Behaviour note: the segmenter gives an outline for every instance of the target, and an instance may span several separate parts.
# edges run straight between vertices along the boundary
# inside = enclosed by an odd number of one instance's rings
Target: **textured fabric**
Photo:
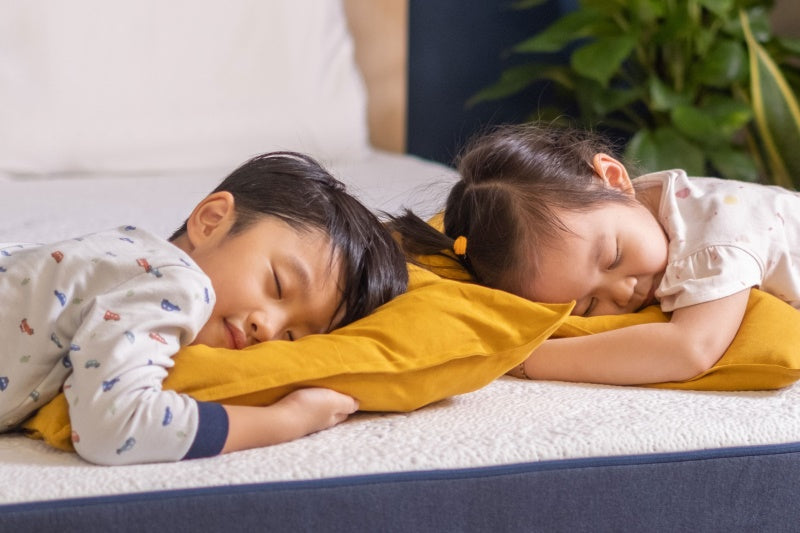
[[[693,390],[712,390],[723,391],[779,389],[792,384],[800,378],[800,312],[769,293],[752,288],[742,322],[732,342],[720,359],[708,370],[688,380],[648,385],[652,387]],[[655,305],[636,313],[619,315],[590,317],[570,316],[553,335],[559,337],[584,335],[649,322],[666,322],[670,318]]]
[[[52,399],[62,387],[70,405],[71,439],[80,453],[94,462],[118,463],[182,459],[198,434],[198,415],[195,401],[187,396],[161,390],[161,383],[173,363],[172,355],[191,341],[208,318],[215,300],[208,277],[179,248],[132,225],[116,229],[62,242],[26,248],[12,247],[0,251],[0,291],[4,298],[0,319],[2,423],[7,430]]]
[[[646,175],[634,180],[637,189],[656,186],[662,186],[661,199],[657,216],[669,239],[668,265],[656,294],[664,312],[721,298],[751,287],[758,287],[800,309],[800,194],[782,188],[713,178],[688,178],[683,170],[670,170]]]
[[[214,456],[219,454],[223,448],[228,435],[229,425],[228,415],[225,409],[221,404],[210,402],[198,402],[198,425],[204,429],[209,438],[195,439],[191,447],[182,459],[194,459]]]
[[[333,428],[281,445],[227,454],[203,460],[106,468],[87,464],[75,454],[62,452],[42,442],[15,435],[0,435],[0,479],[14,481],[0,484],[0,501],[8,503],[119,494],[136,493],[198,487],[227,487],[234,501],[253,490],[253,483],[295,481],[288,492],[290,499],[299,484],[314,485],[317,496],[342,483],[341,477],[371,474],[398,475],[390,487],[403,492],[408,476],[427,472],[435,476],[464,478],[463,470],[483,467],[508,468],[523,464],[546,469],[549,461],[569,463],[579,458],[609,459],[605,475],[623,467],[610,465],[612,457],[667,454],[706,449],[709,455],[724,455],[732,448],[745,447],[736,455],[751,455],[751,446],[793,444],[795,451],[800,447],[800,383],[777,391],[729,392],[707,392],[651,389],[574,383],[526,381],[505,376],[472,393],[456,396],[410,413],[358,413]],[[682,495],[685,488],[679,477],[663,487],[671,495]],[[739,472],[743,481],[757,474],[756,470]],[[170,502],[170,498],[156,492],[147,496]],[[683,463],[697,468],[706,461],[690,460]],[[704,485],[712,493],[722,490],[722,486]],[[226,516],[232,509],[215,507],[216,511]],[[466,498],[474,504],[482,499],[475,494]],[[474,489],[491,492],[485,482]],[[305,514],[319,507],[304,505]],[[377,509],[392,499],[375,503]],[[579,470],[599,470],[586,465]],[[579,484],[563,489],[575,491]],[[59,502],[48,502],[57,509]]]
[[[9,531],[77,531],[83,532],[128,531],[190,531],[194,533],[227,531],[312,532],[337,533],[368,532],[405,533],[674,532],[747,532],[794,533],[800,520],[796,487],[800,472],[800,453],[796,447],[780,454],[759,450],[711,450],[701,453],[579,459],[471,469],[415,471],[350,478],[320,479],[297,483],[272,483],[241,486],[218,486],[182,491],[159,492],[57,502],[40,502],[0,507],[0,520]]]
[[[423,269],[411,267],[411,288],[366,317],[328,334],[306,336],[294,342],[274,341],[259,344],[237,351],[198,345],[186,347],[177,356],[164,386],[190,395],[195,399],[247,405],[269,405],[295,389],[312,386],[330,388],[357,398],[362,411],[410,411],[439,400],[480,388],[519,364],[568,317],[571,306],[536,304],[510,294],[476,285],[441,279]],[[52,445],[62,449],[70,449],[67,427],[69,423],[62,397],[57,397],[26,424]]]

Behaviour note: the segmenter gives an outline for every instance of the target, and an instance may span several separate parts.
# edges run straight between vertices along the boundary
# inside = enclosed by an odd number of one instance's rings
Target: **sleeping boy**
[[[86,460],[102,464],[128,464],[197,458],[288,441],[337,424],[359,408],[355,399],[327,389],[311,388],[295,391],[269,407],[250,407],[201,402],[161,387],[174,355],[183,345],[196,344],[238,349],[269,340],[293,340],[309,334],[324,333],[358,319],[406,289],[407,274],[403,255],[380,221],[312,158],[293,152],[273,152],[252,159],[234,171],[192,211],[185,223],[167,242],[133,225],[46,245],[14,245],[0,249],[0,292],[4,300],[0,317],[0,432],[14,429],[63,389],[68,402],[74,448]]]

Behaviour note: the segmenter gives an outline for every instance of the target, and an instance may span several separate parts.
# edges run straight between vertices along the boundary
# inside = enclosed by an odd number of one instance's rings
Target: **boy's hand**
[[[333,426],[341,422],[358,409],[358,402],[351,397],[329,389],[317,388],[297,389],[274,404],[264,407],[257,407],[224,405],[229,421],[229,431],[222,453],[272,445],[292,440]]]
[[[294,391],[277,402],[276,406],[282,404],[296,416],[298,421],[303,423],[305,427],[303,435],[329,428],[343,421],[358,409],[358,402],[351,397],[329,389],[321,388],[306,388]]]

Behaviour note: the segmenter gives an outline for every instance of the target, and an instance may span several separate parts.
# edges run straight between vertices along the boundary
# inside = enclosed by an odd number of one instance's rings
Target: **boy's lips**
[[[231,349],[242,349],[247,346],[246,338],[243,332],[231,324],[226,320],[223,321],[225,327],[228,334],[228,344]]]

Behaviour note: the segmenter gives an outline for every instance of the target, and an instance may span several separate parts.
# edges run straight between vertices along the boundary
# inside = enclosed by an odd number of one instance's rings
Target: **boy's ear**
[[[598,153],[593,158],[592,165],[596,174],[603,182],[606,187],[615,188],[627,194],[635,194],[632,183],[623,164],[614,158],[604,153]]]
[[[187,220],[187,236],[193,249],[208,243],[215,243],[227,235],[235,220],[234,197],[229,191],[219,191],[211,194],[198,203]]]

